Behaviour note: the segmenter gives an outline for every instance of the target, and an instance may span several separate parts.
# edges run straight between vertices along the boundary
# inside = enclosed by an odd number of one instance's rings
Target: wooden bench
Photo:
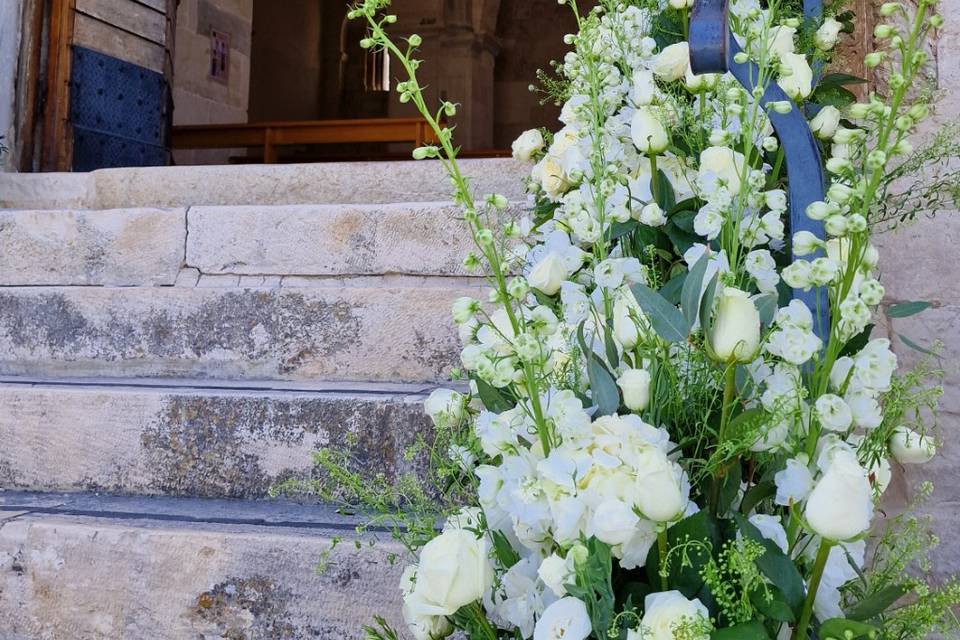
[[[174,149],[227,149],[241,147],[262,148],[264,164],[277,163],[277,148],[283,146],[321,144],[406,142],[419,146],[436,141],[433,131],[425,120],[418,118],[386,118],[378,119],[273,122],[234,124],[190,125],[172,127],[172,145]]]

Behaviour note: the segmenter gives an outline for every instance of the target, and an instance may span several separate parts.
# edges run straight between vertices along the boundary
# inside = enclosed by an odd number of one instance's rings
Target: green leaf
[[[586,543],[588,553],[586,561],[581,565],[577,565],[574,584],[565,585],[568,593],[584,602],[596,637],[606,637],[606,633],[612,624],[615,610],[615,600],[612,582],[612,556],[610,547],[592,536]]]
[[[685,230],[693,232],[693,219],[700,207],[700,199],[695,196],[679,201],[672,209],[667,212],[668,217],[675,220],[676,217],[682,212],[690,214],[689,218],[690,222],[690,228]]]
[[[893,305],[888,308],[887,312],[887,316],[891,318],[903,318],[915,315],[931,307],[931,303],[923,301],[911,301]]]
[[[698,211],[688,210],[683,210],[671,216],[669,219],[676,227],[683,231],[691,234],[695,234],[694,225],[694,221]]]
[[[686,340],[689,331],[689,327],[680,311],[661,295],[643,284],[638,283],[631,286],[630,288],[639,305],[644,312],[654,329],[661,338],[669,342],[681,342]]]
[[[702,242],[702,238],[696,234],[685,231],[673,223],[669,223],[660,228],[668,237],[672,243],[676,252],[680,255],[684,254],[690,247],[697,243]]]
[[[740,489],[742,474],[742,469],[740,463],[734,463],[727,471],[720,488],[720,492],[718,504],[718,514],[724,514],[728,512]]]
[[[676,198],[673,186],[665,172],[661,169],[658,169],[656,178],[651,178],[651,189],[653,193],[658,194],[657,202],[663,211],[670,211],[676,204]],[[656,184],[653,183],[656,179]]]
[[[824,106],[834,106],[838,108],[844,108],[856,102],[856,96],[850,91],[838,85],[830,85],[832,86],[819,87],[815,90],[812,96],[812,102]]]
[[[867,82],[867,80],[849,74],[839,73],[830,73],[821,78],[818,85],[822,87],[827,86],[835,86],[859,84],[863,84]]]
[[[681,299],[681,291],[688,276],[688,272],[683,272],[673,277],[660,289],[659,293],[672,304],[679,304]]]
[[[698,318],[699,312],[699,305],[703,282],[709,261],[706,251],[690,270],[682,289],[680,304],[687,326],[692,328]]]
[[[677,553],[669,556],[669,571],[668,582],[671,588],[679,590],[688,598],[695,597],[704,585],[701,571],[711,557],[712,550],[719,549],[720,533],[717,523],[705,509],[684,519],[668,528],[668,547],[672,548],[680,544],[699,543],[689,545],[686,549],[688,563],[683,563]],[[646,566],[647,575],[651,584],[660,585],[659,573],[661,560],[657,544],[654,544],[648,554]]]
[[[745,514],[748,514],[762,501],[776,494],[776,486],[774,482],[770,481],[763,481],[749,489],[741,502],[740,511]]]
[[[790,607],[785,601],[781,592],[776,587],[767,585],[766,587],[758,586],[750,595],[750,600],[754,607],[766,617],[782,622],[792,623],[797,619]]]
[[[912,349],[925,354],[933,356],[938,356],[938,354],[928,349],[923,347],[917,343],[902,334],[896,334],[903,344]]]
[[[867,325],[863,331],[852,338],[846,343],[840,353],[840,356],[852,356],[860,351],[869,342],[872,331],[874,327],[874,324]]]
[[[625,222],[616,222],[611,225],[610,230],[610,241],[616,240],[632,232],[639,227],[639,223],[635,220],[629,220]]]
[[[718,282],[719,272],[713,276],[705,290],[700,303],[700,325],[704,332],[708,331],[712,324],[713,309],[713,305]]]
[[[872,633],[877,634],[873,637],[879,637],[880,629],[874,626],[857,621],[839,618],[833,618],[822,623],[818,631],[818,637],[822,640],[835,640],[839,639],[854,640],[867,637]]]
[[[711,640],[770,640],[770,636],[764,626],[760,621],[756,620],[726,628],[714,630],[711,634]]]
[[[493,541],[494,552],[498,561],[503,567],[508,568],[512,567],[520,560],[520,556],[514,549],[504,534],[500,531],[491,529],[490,531]]]
[[[590,355],[587,366],[593,402],[598,408],[598,415],[614,415],[620,407],[620,394],[615,380],[606,367],[595,355]]]
[[[619,365],[619,356],[616,344],[613,337],[611,328],[608,321],[604,326],[604,339],[605,353],[610,366],[616,369]]]
[[[785,600],[796,615],[801,611],[805,597],[805,589],[803,579],[793,561],[773,542],[763,537],[758,529],[741,514],[734,512],[733,517],[744,536],[762,545],[766,552],[757,559],[756,563],[761,572],[782,592]]]
[[[770,294],[757,297],[754,302],[759,314],[761,323],[765,327],[769,327],[772,323],[778,309],[778,299],[776,295]]]
[[[902,585],[891,585],[864,599],[846,611],[847,618],[858,621],[865,621],[875,617],[884,612],[901,598],[909,592],[908,588]]]
[[[760,424],[765,421],[767,417],[765,411],[759,407],[755,407],[746,410],[731,419],[727,427],[727,433],[730,439],[737,439],[741,438],[746,434],[752,431],[756,431],[756,427]]]
[[[494,387],[485,381],[478,377],[474,377],[480,398],[485,408],[490,411],[496,413],[500,413],[512,409],[515,405],[501,390]]]

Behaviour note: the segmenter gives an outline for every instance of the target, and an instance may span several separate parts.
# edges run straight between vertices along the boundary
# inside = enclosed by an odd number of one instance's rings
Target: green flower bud
[[[897,2],[886,2],[881,6],[880,10],[881,16],[887,17],[891,15],[901,9],[901,5]]]
[[[422,43],[422,37],[417,34],[412,34],[408,39],[408,43],[413,47],[419,47]]]

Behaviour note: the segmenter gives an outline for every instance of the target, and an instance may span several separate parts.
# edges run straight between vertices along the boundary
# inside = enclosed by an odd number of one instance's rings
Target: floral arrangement
[[[514,157],[531,163],[528,206],[521,213],[502,195],[477,196],[458,166],[451,126],[456,104],[427,105],[417,79],[419,35],[394,42],[386,0],[364,0],[349,15],[370,23],[363,47],[385,49],[407,74],[397,88],[402,103],[412,102],[435,129],[437,142],[414,150],[415,159],[437,158],[447,171],[476,249],[464,261],[489,279],[489,299],[457,299],[452,313],[461,335],[464,391],[437,390],[425,404],[436,430],[410,456],[424,466],[428,483],[409,478],[385,491],[362,480],[335,451],[321,452],[319,461],[359,507],[380,521],[390,521],[413,556],[400,585],[407,631],[417,640],[437,640],[458,631],[473,640],[544,640],[909,639],[958,629],[951,608],[960,602],[960,583],[928,584],[923,575],[925,555],[935,542],[919,519],[903,514],[872,534],[880,500],[891,479],[891,463],[926,463],[936,452],[934,371],[927,365],[901,375],[887,339],[871,337],[873,312],[884,297],[871,223],[898,168],[914,156],[908,136],[928,113],[926,94],[916,90],[926,60],[923,38],[943,23],[932,0],[883,3],[875,35],[884,46],[865,57],[867,68],[889,68],[889,92],[858,101],[847,87],[858,79],[822,71],[853,16],[830,4],[821,18],[805,19],[795,2],[734,0],[728,19],[743,51],[737,58],[757,64],[759,90],[748,92],[730,75],[694,75],[687,38],[692,0],[602,0],[586,14],[568,0],[579,27],[555,76],[540,75],[544,92],[563,106],[560,131],[527,131],[513,144]],[[768,115],[802,109],[820,145],[829,179],[824,198],[807,207],[806,216],[822,223],[827,236],[787,229],[788,188],[783,149]],[[404,635],[380,618],[367,637],[388,640]],[[791,100],[763,103],[763,88],[777,82]],[[808,308],[793,291],[818,291],[825,308]],[[900,316],[923,310],[920,302],[898,308]]]

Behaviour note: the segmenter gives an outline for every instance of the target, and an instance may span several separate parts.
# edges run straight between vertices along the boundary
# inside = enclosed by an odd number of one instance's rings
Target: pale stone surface
[[[0,285],[172,285],[183,262],[186,233],[185,209],[125,209],[97,211],[70,210],[52,211],[0,211]]]
[[[481,295],[479,287],[319,287],[250,289],[165,287],[155,288],[64,287],[0,288],[0,374],[46,376],[161,376],[230,379],[321,379],[419,382],[444,379],[449,366],[458,362],[459,340],[450,316],[450,305],[459,295]]]
[[[107,169],[85,174],[0,174],[0,208],[89,208],[96,209],[217,205],[363,204],[451,201],[452,189],[440,164],[435,161],[397,161],[387,162],[326,163],[302,165],[249,165]],[[462,171],[470,179],[477,195],[495,192],[517,201],[524,199],[522,180],[531,167],[508,159],[464,159],[460,163]]]
[[[347,531],[319,531],[231,525],[209,525],[29,514],[0,526],[0,619],[4,622],[0,637],[57,640],[139,638],[155,640],[182,640],[186,638],[333,640],[362,637],[362,625],[370,623],[374,614],[384,614],[395,627],[400,625],[398,587],[402,563],[390,564],[388,554],[403,552],[396,543],[385,541],[357,552]],[[326,571],[317,572],[318,560],[329,550],[334,536],[348,537],[329,554]]]
[[[299,206],[192,207],[188,215],[187,263],[204,273],[310,275],[413,274],[420,275],[470,275],[462,266],[463,259],[475,246],[457,207],[440,203],[415,204]]]
[[[901,334],[919,346],[929,349],[938,341],[942,346],[941,359],[931,364],[943,370],[944,376],[944,395],[941,402],[941,408],[946,411],[960,414],[960,299],[956,299],[955,304],[936,308],[931,308],[913,316],[891,320],[894,350],[897,354],[902,368],[908,368],[925,359],[930,360],[929,356],[910,347],[900,339]]]
[[[960,278],[951,274],[956,267],[956,247],[960,246],[960,215],[956,212],[946,212],[932,219],[926,217],[896,229],[877,234],[872,238],[880,253],[880,279],[886,290],[886,298],[891,301],[921,300],[944,305],[960,302]]]
[[[389,386],[357,389],[327,385],[328,390],[270,390],[196,389],[184,386],[160,387],[89,384],[76,385],[0,383],[0,476],[0,487],[38,491],[98,491],[127,494],[246,498],[264,498],[272,486],[284,480],[323,479],[313,464],[312,453],[322,447],[345,448],[361,473],[382,473],[389,480],[416,469],[403,454],[419,435],[429,437],[429,422],[421,408],[427,392],[423,387],[397,388]]]

